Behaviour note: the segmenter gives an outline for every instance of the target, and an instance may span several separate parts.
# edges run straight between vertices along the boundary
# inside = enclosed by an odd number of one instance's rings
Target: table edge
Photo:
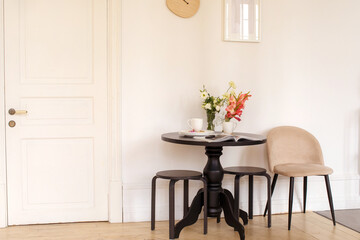
[[[164,136],[166,134],[175,133],[177,132],[168,132],[170,133],[165,133],[161,135],[161,138],[163,141],[177,144],[186,145],[198,146],[213,147],[228,147],[247,146],[264,144],[268,141],[267,140],[266,138],[262,140],[244,140],[240,142],[236,142],[242,144],[233,144],[236,143],[232,141],[222,142],[199,142],[185,142],[181,140],[168,138]]]

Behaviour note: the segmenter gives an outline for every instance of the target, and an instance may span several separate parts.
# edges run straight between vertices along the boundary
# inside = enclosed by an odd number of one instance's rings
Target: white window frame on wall
[[[244,29],[243,22],[239,22],[238,26],[235,26],[235,23],[230,22],[229,11],[231,10],[227,7],[229,6],[231,1],[242,1],[250,3],[254,0],[223,0],[223,18],[222,16],[223,22],[223,39],[224,41],[245,42],[250,42],[257,43],[261,42],[261,0],[256,0],[259,1],[259,6],[257,11],[255,7],[254,10],[253,14],[255,17],[257,13],[258,15],[257,21],[256,19],[254,28],[256,33],[254,34],[259,37],[257,38],[259,39],[253,38],[255,39],[244,39],[243,37],[243,33]],[[238,28],[239,35],[235,36],[229,33],[229,28],[239,27]],[[242,12],[244,10],[239,6]],[[250,18],[250,15],[247,17]]]
[[[121,142],[121,52],[121,30],[122,24],[121,20],[122,12],[122,0],[107,0],[108,2],[108,66],[108,108],[109,117],[108,128],[109,144],[108,148],[109,154],[108,164],[109,168],[109,196],[108,201],[109,213],[109,222],[115,223],[123,221],[122,216],[122,175]],[[7,190],[5,132],[6,123],[5,118],[5,101],[4,56],[4,23],[3,19],[4,11],[4,0],[0,0],[0,90],[1,94],[0,109],[0,141],[0,228],[8,227],[7,214]]]

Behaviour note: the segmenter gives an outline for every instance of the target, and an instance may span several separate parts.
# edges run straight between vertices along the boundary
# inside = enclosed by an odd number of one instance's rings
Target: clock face
[[[200,0],[166,0],[167,7],[175,14],[180,17],[187,18],[191,17],[198,11],[200,4]]]

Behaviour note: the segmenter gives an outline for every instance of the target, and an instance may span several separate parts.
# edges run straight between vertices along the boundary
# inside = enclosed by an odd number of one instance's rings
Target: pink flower
[[[226,111],[232,114],[236,113],[235,112],[235,106],[236,108],[235,104],[231,104],[233,105],[229,105],[226,109]]]
[[[234,118],[239,121],[241,121],[240,117],[241,117],[243,111],[242,110],[244,109],[246,100],[250,97],[249,93],[243,94],[240,93],[237,98],[235,96],[231,95],[229,98],[229,103],[226,109],[227,112],[225,116],[225,120],[228,121],[232,118]]]
[[[236,99],[232,94],[229,98],[229,102],[230,104],[235,103],[236,103]]]
[[[241,121],[241,119],[239,117],[235,116],[234,117],[235,119],[239,121]]]

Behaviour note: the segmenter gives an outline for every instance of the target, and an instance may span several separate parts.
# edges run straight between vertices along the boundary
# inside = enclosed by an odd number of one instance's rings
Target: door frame
[[[122,23],[121,19],[122,13],[122,0],[107,0],[108,10],[108,24],[107,34],[108,40],[107,44],[108,64],[107,70],[108,82],[107,96],[108,108],[108,157],[107,162],[108,170],[108,218],[110,223],[122,222],[122,167],[121,118],[121,46],[121,29]],[[6,131],[6,126],[5,115],[6,117],[5,101],[4,56],[4,0],[0,0],[0,94],[2,92],[0,108],[0,143],[0,228],[8,226],[7,214],[8,210],[7,203],[7,196],[6,145],[5,137]]]

